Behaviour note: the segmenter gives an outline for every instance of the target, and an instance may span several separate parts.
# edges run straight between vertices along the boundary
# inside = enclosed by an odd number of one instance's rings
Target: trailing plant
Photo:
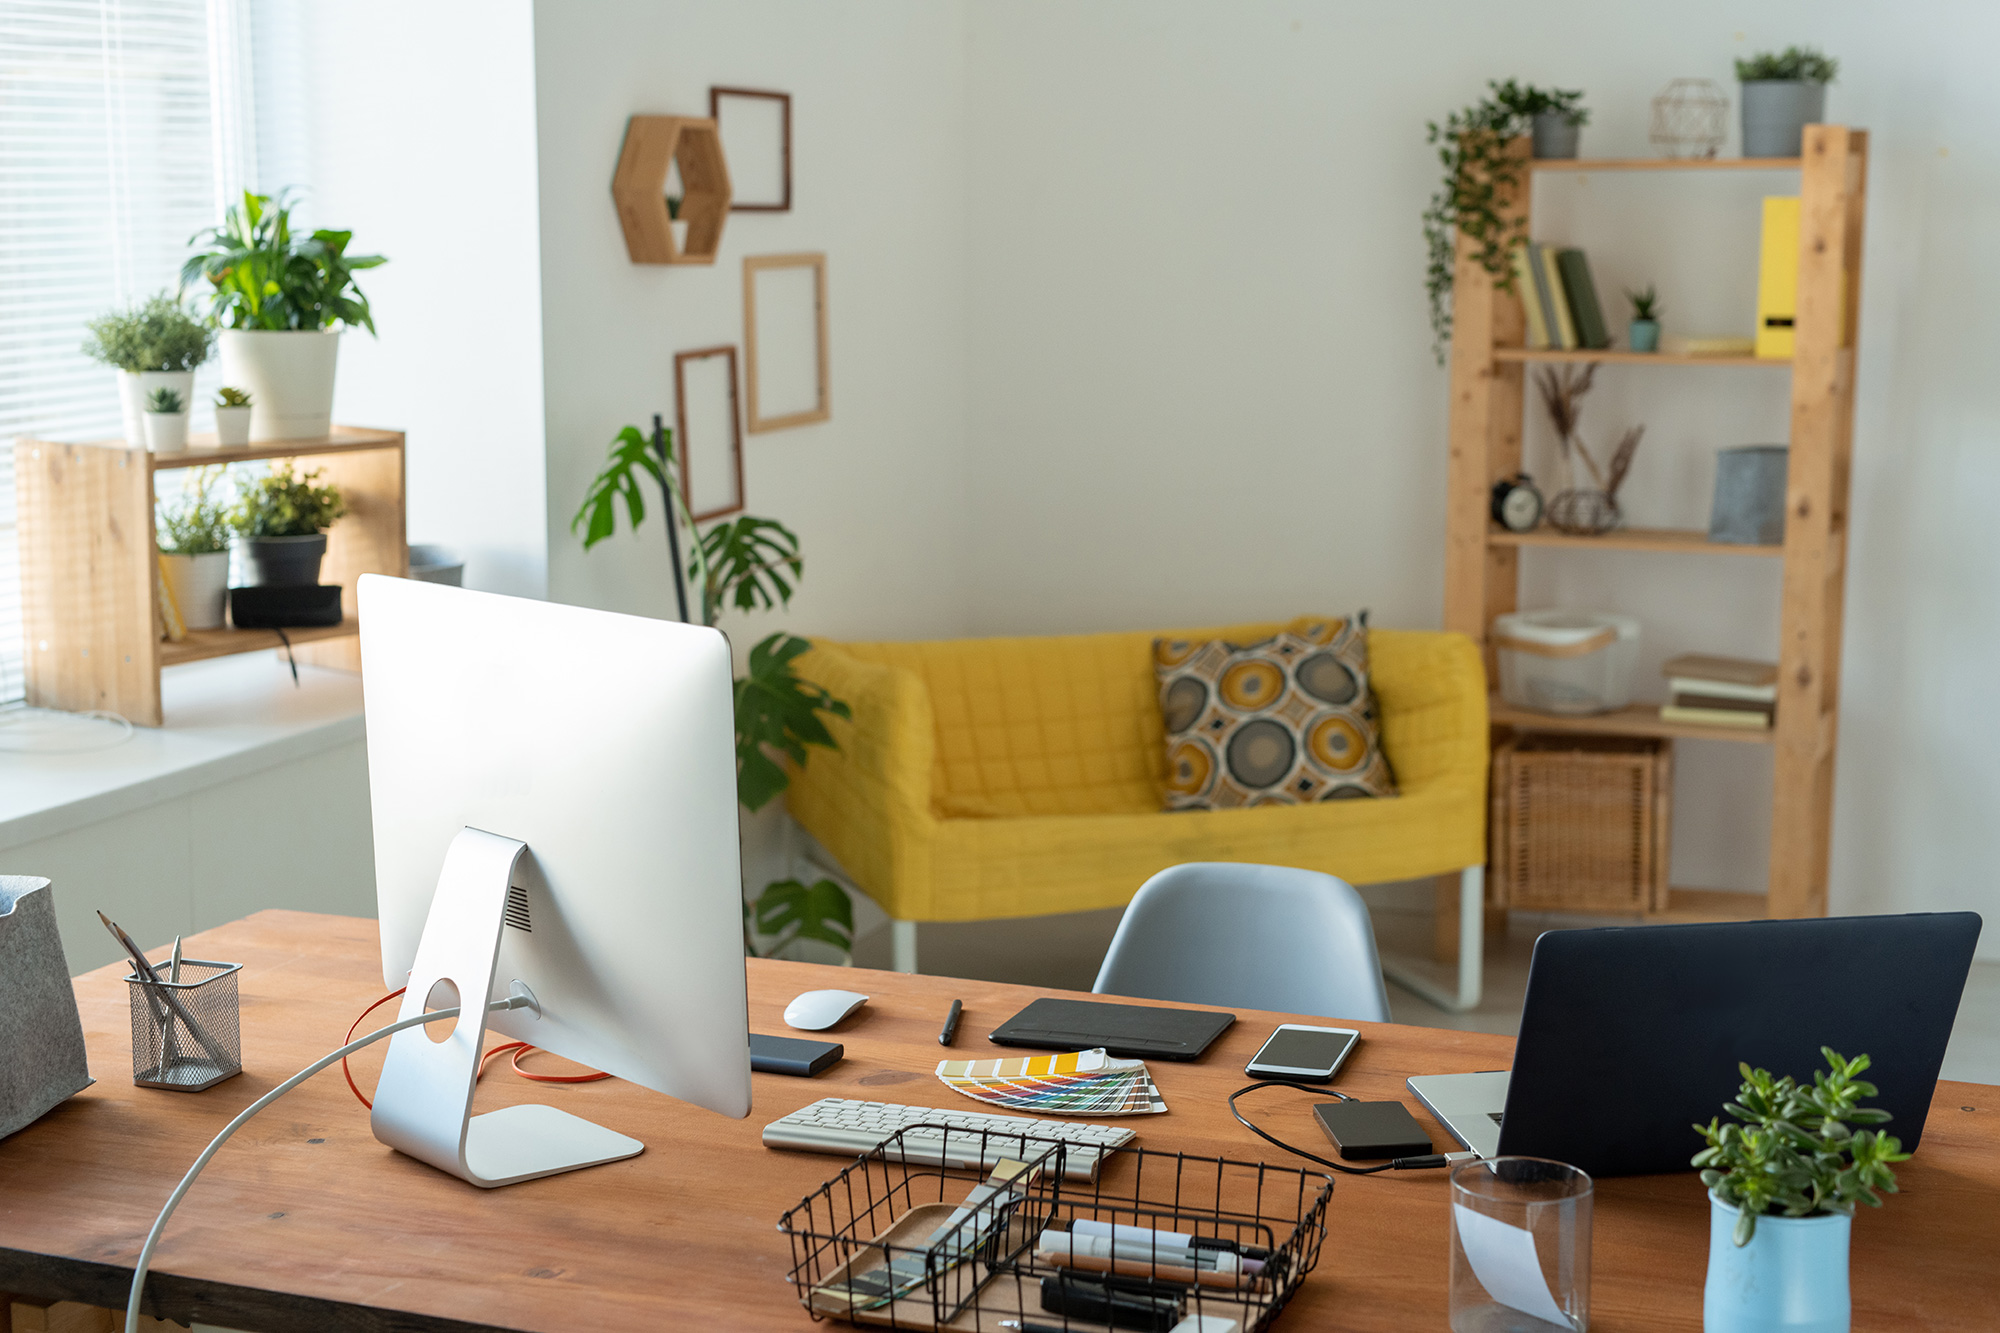
[[[1643,292],[1634,292],[1627,288],[1625,294],[1632,307],[1632,320],[1637,321],[1647,320],[1657,321],[1661,310],[1654,285],[1649,284]]]
[[[1560,111],[1578,126],[1588,121],[1579,91],[1543,90],[1511,80],[1488,82],[1489,95],[1471,106],[1450,113],[1443,122],[1427,122],[1428,142],[1436,147],[1445,177],[1422,215],[1427,254],[1426,284],[1435,355],[1441,365],[1452,328],[1451,304],[1457,237],[1473,243],[1472,258],[1495,279],[1495,286],[1504,292],[1515,289],[1510,252],[1526,240],[1526,220],[1518,210],[1502,208],[1524,181],[1526,166],[1510,142],[1528,130],[1537,111]]]
[[[1801,1087],[1791,1075],[1775,1078],[1769,1071],[1738,1065],[1744,1081],[1735,1099],[1722,1107],[1737,1123],[1721,1124],[1719,1116],[1694,1127],[1708,1145],[1692,1158],[1706,1187],[1740,1211],[1732,1239],[1739,1248],[1751,1241],[1760,1215],[1803,1217],[1830,1214],[1852,1216],[1857,1204],[1880,1207],[1879,1192],[1897,1192],[1892,1164],[1909,1159],[1895,1136],[1849,1125],[1877,1125],[1892,1119],[1888,1111],[1858,1106],[1860,1098],[1877,1096],[1876,1086],[1857,1077],[1872,1064],[1865,1054],[1848,1061],[1828,1047],[1820,1048],[1829,1070],[1815,1071],[1811,1087]]]
[[[353,281],[353,273],[385,263],[383,256],[348,255],[352,232],[319,228],[306,236],[293,232],[289,191],[273,197],[246,191],[240,204],[228,207],[223,224],[195,234],[189,244],[207,247],[184,263],[180,278],[182,291],[201,280],[209,283],[212,314],[216,321],[238,330],[321,330],[342,324],[375,330],[367,299]]]
[[[223,386],[218,390],[215,403],[216,407],[248,407],[253,405],[253,396],[246,391],[235,387]]]
[[[171,504],[163,503],[159,506],[157,544],[167,554],[196,555],[227,551],[232,524],[228,506],[215,493],[217,485],[224,477],[226,469],[218,465],[194,469],[187,473],[180,496]]]
[[[1740,82],[1756,82],[1775,81],[1827,84],[1836,80],[1839,62],[1814,48],[1792,46],[1779,53],[1765,52],[1735,62],[1736,75]]]
[[[313,483],[324,474],[322,468],[297,476],[292,459],[273,461],[266,474],[242,490],[232,515],[232,523],[238,533],[253,538],[311,535],[325,530],[346,513],[343,499],[336,487]]]
[[[154,390],[146,400],[146,410],[156,414],[180,414],[185,406],[181,395],[176,391],[168,387],[163,386]]]
[[[109,312],[87,323],[88,336],[81,349],[94,360],[131,373],[192,371],[206,360],[214,335],[212,329],[193,316],[169,294],[163,291],[128,309]]]
[[[729,606],[744,612],[787,608],[805,567],[797,535],[775,520],[744,514],[715,522],[704,531],[694,523],[678,484],[671,432],[660,428],[658,446],[651,445],[637,427],[627,425],[611,441],[605,468],[592,480],[571,525],[587,550],[614,533],[621,506],[635,531],[647,516],[646,480],[659,487],[670,523],[693,534],[686,556],[686,576],[698,591],[700,623],[712,627]],[[798,675],[792,663],[812,646],[806,639],[779,630],[751,647],[744,674],[733,683],[739,804],[753,812],[761,809],[789,786],[789,776],[779,756],[805,766],[812,747],[838,748],[822,716],[852,717],[849,705]],[[745,904],[745,944],[755,954],[752,926],[767,936],[789,930],[774,949],[800,938],[824,940],[846,950],[852,938],[851,908],[845,893],[830,879],[808,887],[787,879],[768,886],[753,904]]]

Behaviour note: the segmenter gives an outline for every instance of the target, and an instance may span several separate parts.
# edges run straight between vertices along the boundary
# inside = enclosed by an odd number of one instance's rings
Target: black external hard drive
[[[817,1075],[843,1058],[844,1049],[841,1044],[794,1038],[752,1034],[749,1039],[752,1071],[806,1077]]]
[[[1312,1108],[1317,1121],[1343,1157],[1355,1160],[1382,1160],[1432,1154],[1435,1150],[1425,1130],[1399,1101],[1369,1102],[1318,1103]]]

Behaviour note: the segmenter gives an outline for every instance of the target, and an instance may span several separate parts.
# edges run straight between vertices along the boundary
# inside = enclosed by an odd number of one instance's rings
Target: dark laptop
[[[1740,1084],[1739,1061],[1810,1082],[1823,1044],[1848,1057],[1866,1052],[1874,1062],[1864,1077],[1881,1091],[1869,1102],[1893,1113],[1887,1128],[1910,1151],[1919,1143],[1981,926],[1977,913],[1962,912],[1552,931],[1537,939],[1512,1071],[1412,1077],[1409,1090],[1467,1147],[1484,1155],[1527,1155],[1560,1160],[1600,1177],[1684,1171],[1701,1143],[1690,1127],[1718,1115]]]

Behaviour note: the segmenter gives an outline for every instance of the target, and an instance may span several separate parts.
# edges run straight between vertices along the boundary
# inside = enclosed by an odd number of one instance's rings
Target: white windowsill
[[[281,652],[244,654],[167,668],[162,674],[164,727],[136,727],[130,739],[108,748],[69,753],[22,753],[0,749],[0,851],[45,838],[364,739],[360,676],[301,665],[296,688]],[[102,723],[108,736],[116,724]]]

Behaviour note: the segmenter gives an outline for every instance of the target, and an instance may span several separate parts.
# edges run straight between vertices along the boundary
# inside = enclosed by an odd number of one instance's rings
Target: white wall
[[[1870,128],[1872,155],[1833,898],[1838,911],[1979,907],[1999,914],[2000,722],[1989,665],[2000,660],[2000,617],[1987,594],[2000,561],[1993,363],[2000,353],[1990,232],[2000,196],[1990,135],[2000,104],[1985,56],[2000,38],[2000,12],[1970,4],[1605,6],[1573,2],[1425,7],[972,0],[967,155],[970,160],[970,606],[980,631],[1034,632],[1133,627],[1371,606],[1380,625],[1434,626],[1441,613],[1446,384],[1427,347],[1418,216],[1438,175],[1423,123],[1475,98],[1490,76],[1587,90],[1586,155],[1645,155],[1649,98],[1674,76],[1710,76],[1733,92],[1733,56],[1813,42],[1843,60],[1829,118]],[[1657,280],[1671,330],[1749,330],[1759,195],[1793,189],[1795,176],[1553,179],[1536,196],[1539,235],[1585,246],[1604,293]],[[1593,442],[1643,420],[1649,433],[1626,492],[1632,523],[1704,526],[1716,446],[1784,439],[1787,383],[1781,371],[1608,369],[1583,418]],[[1607,605],[1646,617],[1645,683],[1665,656],[1688,649],[1774,655],[1777,569],[1746,558],[1533,553],[1526,562],[1525,604]],[[1761,889],[1771,774],[1768,753],[1712,743],[1680,747],[1676,882]],[[1529,461],[1546,466],[1547,429],[1534,420]]]

